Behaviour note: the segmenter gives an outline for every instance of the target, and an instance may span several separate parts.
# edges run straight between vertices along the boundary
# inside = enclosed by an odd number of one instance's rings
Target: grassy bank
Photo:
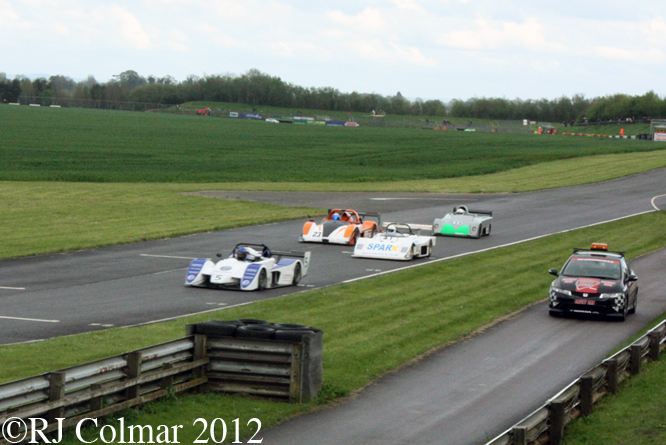
[[[665,145],[642,141],[500,133],[475,133],[387,128],[342,128],[338,127],[270,124],[260,121],[221,119],[194,116],[62,108],[0,106],[0,127],[3,136],[0,142],[0,180],[17,181],[217,183],[282,182],[316,183],[320,182],[369,184],[375,182],[389,183],[414,180],[436,180],[502,172],[552,161],[611,154],[640,153],[665,149]]]
[[[546,271],[551,267],[560,267],[571,252],[571,246],[588,244],[592,240],[602,239],[614,248],[626,250],[629,258],[666,246],[666,213],[658,212],[536,240],[519,245],[502,248],[357,282],[255,303],[251,305],[137,328],[116,329],[55,339],[39,343],[0,347],[0,360],[4,365],[1,380],[6,381],[93,360],[184,336],[184,324],[212,319],[261,318],[276,322],[302,323],[322,328],[324,332],[324,388],[318,404],[349,395],[385,373],[421,355],[466,336],[535,302],[545,300],[552,277]],[[141,425],[186,424],[199,417],[232,419],[258,417],[266,427],[297,413],[314,409],[317,404],[295,405],[243,397],[207,394],[183,396],[148,406],[141,411],[128,413],[126,417]],[[186,443],[192,438],[182,436]],[[68,443],[78,443],[72,437]]]

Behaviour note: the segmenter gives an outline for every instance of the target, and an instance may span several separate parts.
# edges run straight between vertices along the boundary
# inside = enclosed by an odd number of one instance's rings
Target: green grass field
[[[0,259],[109,245],[309,216],[318,211],[198,197],[182,193],[210,189],[296,190],[470,192],[516,192],[574,185],[614,178],[666,166],[666,145],[651,142],[550,136],[471,133],[382,128],[337,128],[285,125],[181,115],[0,106]],[[666,246],[666,216],[661,212],[530,242],[529,248],[515,246],[360,282],[258,303],[246,307],[139,328],[111,330],[0,348],[0,381],[4,382],[124,352],[184,335],[184,324],[209,319],[257,318],[308,324],[325,329],[325,386],[319,404],[351,394],[379,376],[435,348],[461,338],[498,319],[546,297],[550,267],[559,267],[570,252],[570,247],[601,238],[635,256]],[[198,417],[260,417],[266,426],[320,405],[293,405],[237,396],[190,395],[154,404],[125,415],[138,424],[186,422]],[[460,283],[475,283],[469,289],[441,292],[453,278]],[[634,430],[661,431],[651,418]],[[470,270],[492,270],[487,276],[464,279]],[[654,411],[665,414],[662,401],[648,402]],[[468,296],[465,303],[456,298],[461,292]],[[655,443],[635,440],[634,445]]]
[[[5,106],[0,106],[0,126],[2,137],[0,144],[0,180],[14,181],[125,182],[254,182],[347,183],[397,182],[411,180],[432,180],[490,174],[552,161],[608,154],[635,153],[663,150],[666,146],[643,141],[512,134],[359,127],[355,128],[270,124],[266,122],[156,113],[139,113],[82,109]]]

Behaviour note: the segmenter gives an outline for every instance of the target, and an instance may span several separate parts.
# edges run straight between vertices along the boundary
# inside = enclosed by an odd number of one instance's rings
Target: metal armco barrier
[[[643,363],[658,360],[661,353],[666,347],[666,320],[632,344],[604,361],[581,376],[540,408],[514,426],[485,445],[558,445],[562,442],[566,425],[576,418],[590,414],[597,401],[607,393],[615,393],[623,380],[639,373]]]
[[[283,398],[296,403],[312,401],[317,395],[322,386],[322,353],[323,333],[316,328],[296,329],[281,335],[289,340],[258,339],[197,333],[197,327],[206,323],[187,326],[188,337],[112,357],[0,385],[0,425],[12,418],[22,421],[16,423],[17,430],[11,431],[12,435],[25,434],[30,437],[30,419],[45,419],[49,427],[40,430],[45,433],[73,427],[86,418],[102,417],[167,396],[189,390],[235,392]],[[17,443],[4,437],[4,429],[0,434],[0,444]],[[59,426],[57,418],[64,419]]]

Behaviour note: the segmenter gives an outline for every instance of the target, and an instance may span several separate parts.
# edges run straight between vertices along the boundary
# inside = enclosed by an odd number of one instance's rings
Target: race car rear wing
[[[386,229],[389,225],[393,224],[399,227],[404,227],[408,226],[412,229],[416,229],[417,230],[417,234],[420,235],[420,231],[422,230],[426,230],[431,232],[433,230],[433,226],[432,225],[422,224],[402,223],[392,222],[386,222],[381,225],[382,229]]]
[[[310,261],[311,251],[300,252],[302,251],[280,251],[272,250],[270,254],[282,257],[302,258],[303,270],[302,272],[304,277],[306,275],[309,267]]]

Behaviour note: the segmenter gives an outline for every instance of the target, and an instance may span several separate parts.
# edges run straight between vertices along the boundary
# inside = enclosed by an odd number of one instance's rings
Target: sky
[[[133,70],[142,76],[171,76],[180,82],[190,76],[241,75],[252,69],[303,87],[332,87],[343,93],[376,93],[386,97],[400,93],[408,99],[444,100],[488,97],[514,99],[552,99],[580,94],[588,98],[617,94],[642,95],[651,90],[663,98],[666,94],[666,11],[661,0],[616,1],[566,0],[555,1],[479,0],[292,1],[288,0],[120,0],[116,1],[74,0],[0,0],[0,71],[10,78],[61,75],[80,81],[91,75],[99,82],[105,82],[124,71]]]

